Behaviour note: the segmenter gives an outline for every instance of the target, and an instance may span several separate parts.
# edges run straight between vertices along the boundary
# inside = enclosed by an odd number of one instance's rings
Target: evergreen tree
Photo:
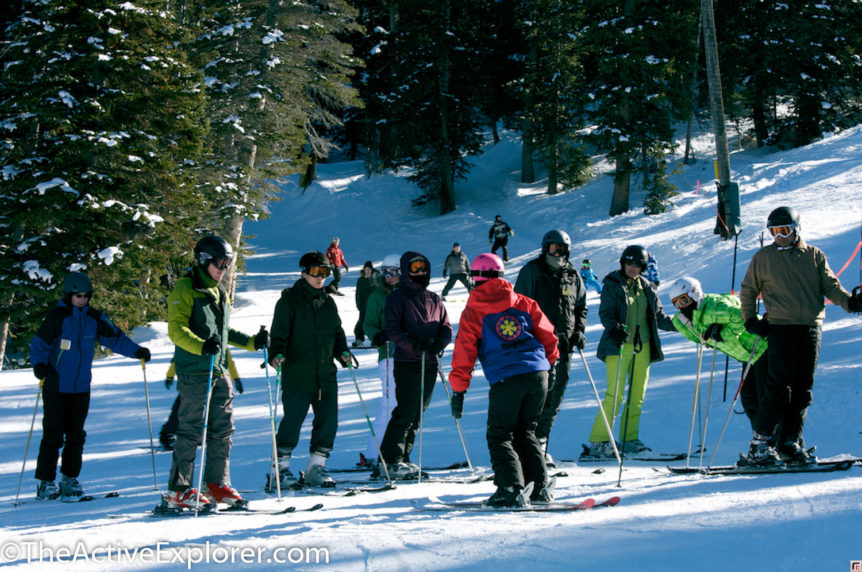
[[[0,195],[0,319],[29,338],[49,306],[55,304],[66,272],[81,269],[88,273],[96,286],[94,305],[108,309],[119,325],[130,328],[161,315],[163,294],[159,280],[169,256],[180,248],[181,237],[194,222],[186,216],[188,204],[197,198],[182,164],[200,153],[202,101],[199,76],[185,64],[183,54],[177,50],[177,25],[160,10],[162,2],[24,0],[3,31],[3,71],[0,86],[0,121],[6,134],[2,143],[3,191]]]

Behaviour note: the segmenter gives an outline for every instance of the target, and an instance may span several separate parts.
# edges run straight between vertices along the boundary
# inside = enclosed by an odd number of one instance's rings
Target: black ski
[[[640,454],[627,454],[623,455],[623,459],[628,461],[655,462],[669,462],[685,460],[689,453],[654,453],[646,451]],[[588,455],[589,447],[582,444],[583,450],[577,461],[579,463],[617,463],[616,456],[608,457],[599,457]],[[692,451],[691,456],[693,457],[700,454],[700,450]],[[575,462],[571,460],[564,460],[561,462]]]
[[[843,460],[845,461],[822,462],[800,465],[784,465],[762,466],[753,465],[743,466],[731,465],[707,467],[700,469],[693,467],[667,467],[673,474],[687,474],[700,473],[708,475],[746,475],[769,474],[807,473],[816,472],[830,472],[848,470],[855,464],[856,460]]]
[[[111,492],[92,495],[84,495],[80,497],[59,497],[50,500],[33,498],[23,499],[13,503],[14,506],[18,506],[26,504],[44,504],[56,501],[68,504],[72,504],[80,502],[88,502],[101,499],[120,497],[119,491],[111,491]]]
[[[355,483],[350,481],[340,481],[329,487],[320,487],[308,485],[301,479],[283,489],[281,493],[289,495],[299,492],[314,495],[337,496],[354,496],[360,493],[375,493],[393,490],[396,488],[396,484],[387,482],[379,486],[369,485],[369,481],[364,481]],[[277,489],[272,485],[268,476],[267,481],[264,487],[264,492],[271,494],[277,494]]]
[[[532,504],[524,506],[506,507],[496,507],[488,506],[484,501],[480,502],[465,501],[445,502],[433,497],[428,498],[425,505],[416,500],[412,501],[414,510],[423,511],[464,511],[487,512],[576,512],[594,508],[614,506],[620,502],[620,498],[615,496],[597,504],[594,499],[589,498],[579,503],[557,501],[546,504]]]
[[[163,517],[176,517],[222,515],[277,515],[288,514],[296,512],[308,512],[320,510],[324,506],[319,503],[303,509],[298,509],[294,506],[289,506],[282,509],[260,509],[250,508],[247,504],[243,507],[231,507],[223,509],[216,509],[211,505],[206,505],[206,507],[199,510],[191,508],[186,509],[175,507],[168,507],[160,505],[154,508],[152,512],[147,513],[149,516],[158,518]],[[124,515],[109,515],[112,516],[126,516]]]
[[[441,471],[461,469],[470,467],[466,461],[461,462],[455,463],[447,466],[435,467],[423,467],[423,471]],[[368,466],[356,466],[351,468],[331,469],[326,469],[331,473],[340,473],[363,472],[371,472],[372,468]]]

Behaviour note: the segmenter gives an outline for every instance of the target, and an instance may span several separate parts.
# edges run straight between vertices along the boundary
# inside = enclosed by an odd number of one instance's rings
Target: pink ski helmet
[[[478,285],[492,278],[502,278],[504,275],[504,263],[498,256],[492,253],[482,253],[474,258],[471,267],[471,275],[474,282]]]

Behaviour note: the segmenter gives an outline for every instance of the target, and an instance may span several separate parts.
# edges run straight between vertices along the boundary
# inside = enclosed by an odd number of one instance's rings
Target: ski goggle
[[[397,267],[382,267],[381,271],[382,271],[384,278],[400,277],[400,269]]]
[[[410,274],[419,274],[428,273],[430,270],[430,266],[428,262],[424,259],[415,259],[410,261],[408,265],[408,270]]]
[[[330,266],[322,266],[316,265],[308,267],[305,271],[309,276],[314,277],[320,277],[325,278],[330,275]]]
[[[676,309],[681,309],[690,305],[694,303],[693,299],[686,293],[684,293],[672,299],[672,303]]]
[[[588,262],[584,262],[583,265],[584,268],[590,268],[591,266],[592,265]]]
[[[221,270],[225,270],[229,267],[231,263],[231,259],[221,258],[223,259],[213,259],[212,263],[217,269]]]
[[[555,243],[548,243],[548,253],[552,255],[559,256],[564,256],[567,250],[565,244]]]
[[[793,223],[789,225],[783,225],[771,226],[767,227],[769,231],[773,237],[778,237],[787,238],[791,236],[796,230],[797,225]]]

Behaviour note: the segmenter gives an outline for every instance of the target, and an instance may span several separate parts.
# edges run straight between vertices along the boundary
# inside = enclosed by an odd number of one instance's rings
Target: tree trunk
[[[528,183],[533,183],[535,180],[535,172],[533,160],[534,142],[534,136],[533,123],[531,117],[534,103],[532,94],[529,87],[528,87],[525,93],[524,110],[524,116],[522,122],[522,135],[521,182]],[[529,60],[534,67],[537,63],[538,59],[538,48],[535,44],[535,41],[531,41],[529,52]]]
[[[630,181],[631,164],[628,156],[622,153],[615,156],[616,166],[616,172],[614,176],[614,188],[612,202],[609,212],[609,216],[615,216],[629,211]]]
[[[2,365],[4,361],[7,344],[7,341],[9,333],[9,321],[3,323],[1,328],[0,326],[0,369],[2,369]]]
[[[559,179],[560,161],[559,144],[557,142],[551,146],[552,152],[551,156],[548,159],[547,170],[548,168],[548,177],[547,194],[551,195],[555,195],[559,193]]]
[[[448,131],[448,117],[450,110],[450,58],[448,46],[444,39],[440,45],[440,56],[438,64],[439,83],[438,92],[440,115],[440,151],[438,155],[440,183],[439,191],[440,195],[440,215],[455,211],[454,178],[452,166],[452,157],[457,155],[450,150],[454,144],[450,141],[450,135]],[[444,5],[445,25],[448,30],[450,22],[450,1],[446,0]]]

